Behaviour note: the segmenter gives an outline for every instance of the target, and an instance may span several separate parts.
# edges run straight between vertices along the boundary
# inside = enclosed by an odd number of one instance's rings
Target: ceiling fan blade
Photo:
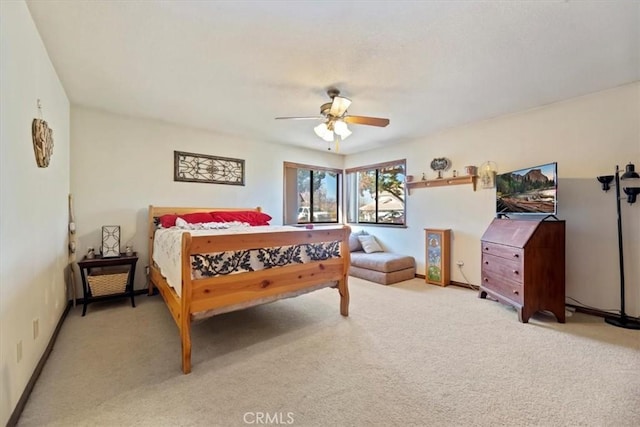
[[[342,119],[348,123],[355,124],[368,125],[382,127],[386,127],[390,122],[390,120],[386,118],[382,118],[359,116],[346,116]]]
[[[338,96],[334,96],[333,99],[330,110],[329,109],[329,114],[335,117],[341,117],[346,112],[352,101],[350,99]]]
[[[327,119],[323,116],[307,116],[305,117],[277,117],[274,119],[279,120],[323,120]]]

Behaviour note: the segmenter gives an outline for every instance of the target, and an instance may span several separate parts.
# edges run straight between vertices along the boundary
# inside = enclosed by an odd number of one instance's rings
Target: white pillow
[[[231,222],[217,222],[195,223],[189,223],[182,218],[178,217],[176,220],[176,224],[175,227],[186,230],[206,230],[236,228],[250,227],[248,223],[235,221]]]
[[[359,235],[358,238],[363,246],[363,250],[367,253],[380,252],[384,251],[378,243],[373,235]]]

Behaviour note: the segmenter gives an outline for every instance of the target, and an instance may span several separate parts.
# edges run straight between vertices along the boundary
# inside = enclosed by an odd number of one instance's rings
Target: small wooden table
[[[119,257],[113,257],[103,258],[102,256],[96,255],[94,259],[89,259],[85,256],[82,260],[77,263],[81,274],[83,290],[83,310],[82,317],[86,314],[87,305],[92,302],[99,301],[126,296],[130,296],[132,307],[135,307],[134,294],[134,283],[136,264],[138,260],[137,253],[134,253],[128,257],[125,253],[121,253]],[[106,276],[118,274],[120,276],[124,272],[111,269],[109,267],[123,266],[128,267],[126,274],[127,274],[126,283],[123,290],[124,291],[99,295],[93,295],[92,288],[88,282],[88,277],[91,273],[91,269],[101,269],[102,274]]]

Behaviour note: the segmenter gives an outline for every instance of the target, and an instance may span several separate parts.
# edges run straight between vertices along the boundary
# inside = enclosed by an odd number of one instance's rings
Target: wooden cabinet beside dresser
[[[501,302],[512,306],[517,309],[520,322],[527,323],[530,317],[538,311],[545,310],[552,312],[560,323],[565,323],[565,221],[553,220],[494,219],[482,237],[482,254],[481,281],[479,297],[485,299],[487,295]]]

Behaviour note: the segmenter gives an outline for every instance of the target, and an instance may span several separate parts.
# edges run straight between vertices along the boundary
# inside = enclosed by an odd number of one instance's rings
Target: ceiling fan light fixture
[[[322,123],[314,127],[314,132],[315,132],[317,136],[324,139],[324,135],[329,131],[326,123]]]
[[[335,117],[340,117],[344,115],[351,104],[351,100],[350,99],[338,96],[334,96],[332,100],[331,107],[330,106],[329,114]]]
[[[315,127],[314,126],[314,130],[315,134],[324,140],[330,142],[334,140],[334,133],[329,127],[326,123],[321,123],[321,124]]]
[[[345,139],[353,133],[348,129],[347,125],[344,121],[338,120],[334,123],[334,132],[340,135],[341,139],[343,140]]]

